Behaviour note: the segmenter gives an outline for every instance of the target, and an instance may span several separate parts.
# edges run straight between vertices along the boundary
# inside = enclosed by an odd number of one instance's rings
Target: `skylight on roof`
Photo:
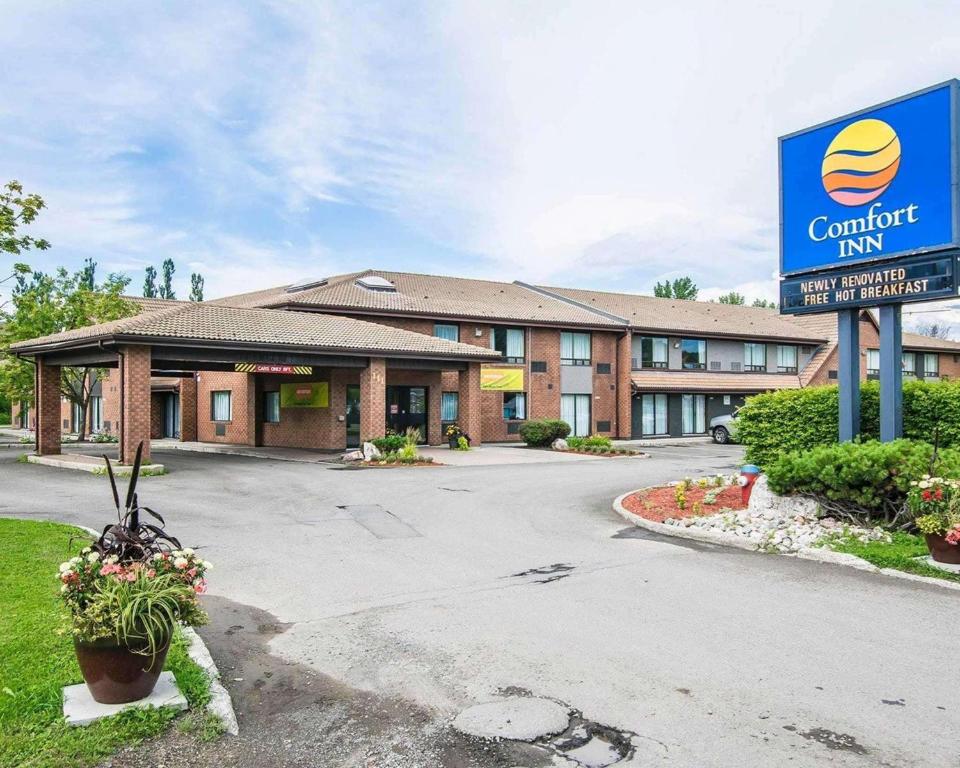
[[[312,278],[298,281],[288,286],[285,290],[288,293],[296,292],[310,288],[319,287],[327,284],[328,279],[324,278],[318,279]]]
[[[395,292],[396,288],[393,283],[380,276],[374,275],[367,275],[361,277],[356,280],[356,284],[360,287],[370,290],[389,292]]]

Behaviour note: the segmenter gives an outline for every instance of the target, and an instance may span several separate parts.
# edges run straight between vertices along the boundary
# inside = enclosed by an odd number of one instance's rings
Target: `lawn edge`
[[[181,627],[180,632],[188,642],[187,653],[190,658],[204,673],[208,680],[210,699],[206,706],[205,710],[220,720],[224,727],[226,733],[235,736],[239,734],[239,727],[231,696],[222,683],[220,673],[205,643],[198,633],[191,627]],[[96,538],[101,535],[88,526],[71,524]]]
[[[657,485],[644,487],[628,491],[617,497],[612,504],[613,511],[629,523],[649,531],[667,536],[768,554],[773,554],[843,566],[913,582],[926,584],[956,591],[960,590],[960,583],[911,573],[890,568],[881,568],[857,556],[822,548],[804,547],[794,553],[778,552],[770,552],[752,542],[747,542],[734,534],[674,526],[647,520],[627,510],[622,503],[625,498],[638,492],[663,486]]]

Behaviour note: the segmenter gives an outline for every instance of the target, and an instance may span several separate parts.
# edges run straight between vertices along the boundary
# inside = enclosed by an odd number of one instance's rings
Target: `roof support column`
[[[197,441],[197,383],[195,374],[181,379],[179,392],[180,402],[180,442],[192,442]]]
[[[621,439],[632,439],[632,385],[631,381],[632,361],[632,332],[628,330],[617,340],[616,381],[616,436]]]
[[[142,461],[150,460],[151,408],[151,391],[150,387],[151,365],[151,351],[148,346],[130,346],[120,348],[120,390],[121,412],[119,447],[119,459],[121,464],[133,464],[138,444],[143,441]]]
[[[370,358],[367,367],[360,371],[360,440],[364,441],[383,436],[386,430],[386,362],[384,358]]]
[[[481,408],[482,394],[480,386],[481,378],[481,364],[477,362],[468,362],[465,369],[459,371],[459,380],[458,425],[471,439],[472,445],[479,445],[481,441],[482,427],[482,419]]]
[[[55,455],[61,453],[61,428],[60,424],[61,414],[61,366],[47,365],[42,358],[38,357],[36,361],[36,422],[35,447],[37,455]]]

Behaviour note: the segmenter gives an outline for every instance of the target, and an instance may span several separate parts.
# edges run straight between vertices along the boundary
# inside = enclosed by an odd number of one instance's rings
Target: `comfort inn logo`
[[[901,144],[895,129],[882,120],[867,118],[850,124],[837,133],[825,151],[821,167],[821,178],[824,190],[835,203],[852,208],[870,205],[864,216],[831,222],[826,215],[816,217],[809,223],[808,234],[812,241],[836,240],[840,258],[882,252],[885,229],[916,223],[919,219],[917,212],[919,206],[912,203],[898,209],[882,210],[882,202],[874,202],[888,189],[898,173],[901,161]]]

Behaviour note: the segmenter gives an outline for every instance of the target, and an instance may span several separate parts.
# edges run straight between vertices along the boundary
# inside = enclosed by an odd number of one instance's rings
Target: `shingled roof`
[[[451,341],[361,320],[333,315],[262,309],[245,309],[199,303],[185,302],[172,307],[17,343],[10,348],[21,355],[79,346],[86,342],[108,340],[132,342],[176,339],[179,344],[188,341],[226,342],[247,345],[260,344],[269,347],[295,348],[305,351],[364,354],[400,355],[460,359],[498,360],[501,356],[496,350]]]
[[[645,370],[631,372],[631,380],[634,391],[664,392],[669,391],[691,393],[699,392],[720,393],[726,392],[749,393],[801,387],[800,378],[796,375],[772,373],[748,373],[660,370]]]
[[[364,271],[328,278],[324,284],[300,290],[282,287],[214,300],[217,305],[318,309],[325,311],[380,314],[417,315],[442,318],[499,321],[535,324],[590,327],[594,328],[623,327],[624,323],[559,298],[548,296],[515,283],[375,270]],[[361,281],[367,277],[381,278],[393,286],[392,290],[364,288]]]

